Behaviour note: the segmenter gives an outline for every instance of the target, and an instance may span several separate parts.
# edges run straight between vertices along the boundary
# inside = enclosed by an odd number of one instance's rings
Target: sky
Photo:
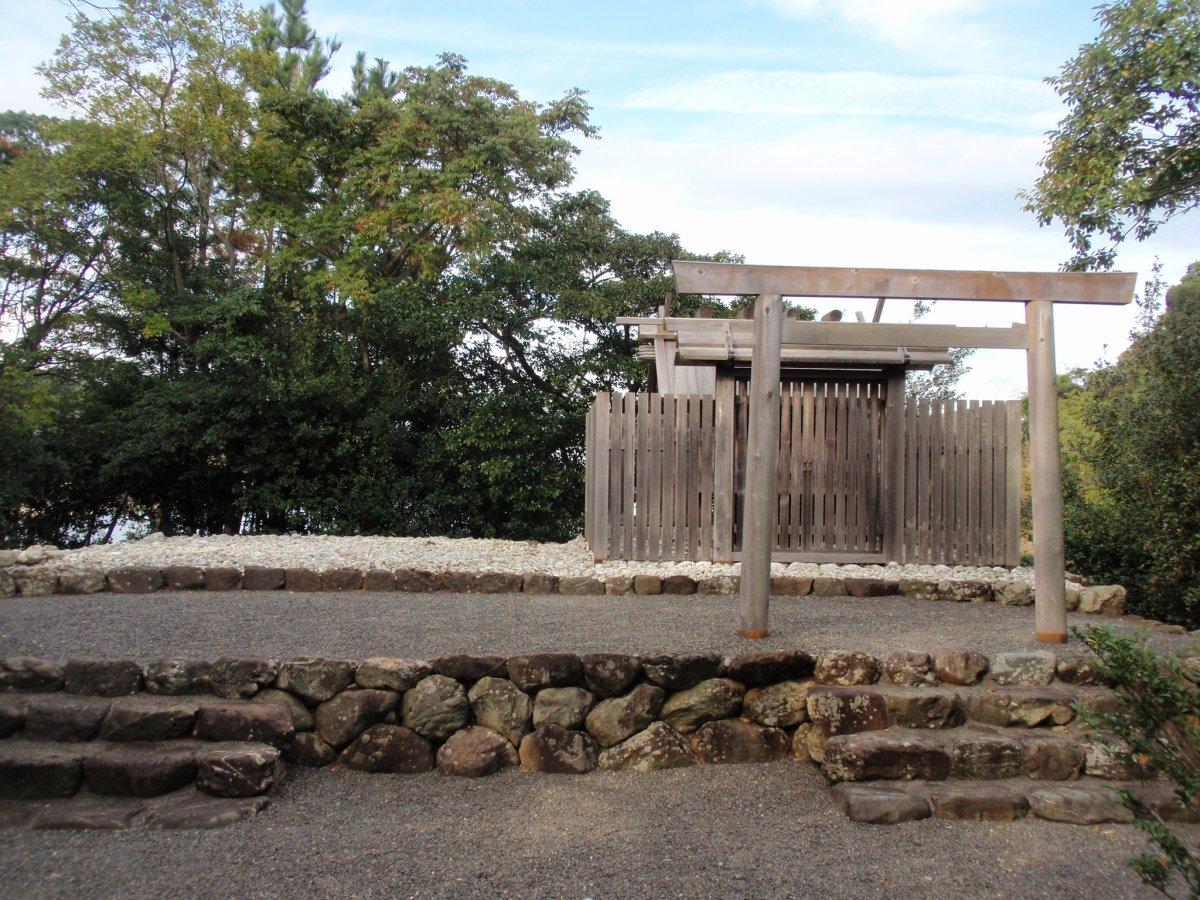
[[[356,50],[399,66],[429,63],[446,50],[466,56],[473,72],[510,82],[529,100],[551,101],[574,87],[585,90],[600,137],[579,142],[576,188],[597,189],[610,200],[615,217],[629,230],[674,232],[691,252],[733,251],[758,264],[1054,271],[1072,254],[1059,227],[1040,228],[1016,196],[1035,182],[1049,131],[1064,112],[1060,99],[1044,81],[1096,34],[1092,0],[437,0],[309,0],[310,17],[319,34],[336,36],[343,44],[325,88],[335,93],[345,89]],[[0,89],[0,107],[51,111],[33,68],[51,54],[70,12],[63,0],[0,0],[0,52],[8,61]],[[1061,305],[1056,307],[1056,351],[1059,371],[1115,359],[1127,344],[1134,308]],[[1124,247],[1115,267],[1146,275],[1157,258],[1172,282],[1199,256],[1200,214],[1172,223],[1147,242]],[[1012,398],[1025,389],[1025,360],[1014,351],[979,351],[960,387],[970,399]],[[1024,318],[1020,304],[941,302],[924,321],[1006,326]],[[875,301],[813,301],[820,313],[836,307],[870,316]],[[884,321],[909,321],[913,304],[890,300]]]

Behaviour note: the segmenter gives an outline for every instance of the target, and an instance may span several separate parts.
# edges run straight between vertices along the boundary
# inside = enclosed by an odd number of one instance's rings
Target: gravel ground
[[[1012,824],[929,820],[886,827],[853,824],[836,811],[817,768],[784,762],[766,765],[705,767],[640,775],[594,773],[585,778],[508,773],[476,781],[429,776],[388,776],[329,770],[292,774],[266,811],[247,821],[212,832],[0,832],[5,893],[9,896],[65,897],[261,896],[450,897],[724,897],[801,896],[881,897],[1150,897],[1125,862],[1145,844],[1132,826],[1079,827],[1029,819]]]
[[[512,573],[539,572],[557,575],[683,574],[698,578],[740,573],[740,564],[716,564],[708,562],[612,561],[596,564],[582,537],[564,544],[478,539],[335,536],[224,535],[157,537],[63,551],[52,547],[30,548],[22,559],[33,561],[49,556],[48,566],[59,571],[103,570],[131,566],[157,567],[174,565],[300,567],[321,570],[343,567],[392,569],[408,567],[434,571],[490,571]],[[1014,579],[1033,584],[1032,568],[913,565],[870,566],[799,563],[775,563],[772,568],[777,574],[812,575],[821,573],[860,577],[913,577],[992,580]]]
[[[425,658],[459,652],[510,654],[541,651],[688,652],[713,650],[730,653],[796,647],[811,651],[851,649],[880,654],[897,649],[964,648],[990,653],[1035,648],[1033,607],[922,601],[901,597],[865,599],[810,597],[772,599],[770,638],[753,643],[736,637],[737,599],[725,597],[588,597],[513,595],[400,594],[359,592],[306,594],[277,592],[203,592],[10,598],[0,602],[0,656],[33,655],[62,660],[73,657],[127,657],[142,661],[169,656],[212,658],[222,655],[257,654],[275,657],[326,655],[357,659],[378,655]],[[1155,634],[1152,643],[1167,650],[1194,646],[1192,637]],[[1085,625],[1109,621],[1072,613],[1070,624]]]

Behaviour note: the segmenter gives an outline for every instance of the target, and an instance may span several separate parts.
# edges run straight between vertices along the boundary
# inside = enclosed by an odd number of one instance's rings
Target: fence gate
[[[908,401],[888,407],[886,381],[799,380],[782,385],[774,560],[783,561],[852,562],[907,562],[1012,566],[1019,562],[1021,423],[1019,402],[961,401],[938,404]],[[596,559],[665,560],[735,560],[740,558],[748,407],[744,383],[721,379],[715,395],[599,394],[587,415],[585,535]]]

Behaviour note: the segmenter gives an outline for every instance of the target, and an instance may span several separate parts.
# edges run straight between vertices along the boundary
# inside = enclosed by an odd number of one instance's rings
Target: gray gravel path
[[[80,656],[129,657],[143,661],[166,656],[214,657],[225,654],[260,654],[269,656],[330,655],[357,659],[377,654],[424,658],[456,652],[516,653],[544,651],[685,652],[713,650],[724,652],[797,647],[813,652],[843,648],[882,654],[895,649],[969,648],[988,653],[1035,648],[1033,607],[1016,608],[995,604],[953,604],[899,598],[777,598],[771,602],[772,637],[752,643],[736,637],[737,598],[687,597],[597,597],[357,593],[195,592],[8,599],[0,602],[0,655],[36,655],[59,660]],[[1163,647],[1191,646],[1191,638],[1155,635],[1154,642]],[[1109,621],[1095,616],[1071,615],[1071,624],[1083,625]]]
[[[889,897],[1149,897],[1125,862],[1145,841],[1132,826],[1079,827],[1028,820],[1015,823],[975,823],[932,820],[886,827],[852,824],[836,811],[816,768],[786,762],[767,765],[706,767],[641,775],[597,773],[581,778],[512,772],[476,781],[428,776],[387,776],[328,770],[292,775],[265,813],[236,825],[212,832],[0,832],[6,896],[70,897],[387,896],[454,897],[744,897],[787,896]]]

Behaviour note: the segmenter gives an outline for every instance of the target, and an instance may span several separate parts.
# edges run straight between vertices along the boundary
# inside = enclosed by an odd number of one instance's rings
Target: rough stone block
[[[57,663],[33,657],[11,657],[6,659],[0,659],[0,692],[48,692],[61,690],[65,681],[62,668]]]
[[[689,740],[698,761],[704,764],[729,764],[760,763],[783,759],[790,755],[790,738],[783,729],[763,727],[740,719],[724,719],[716,721],[711,721],[701,726]]]
[[[985,655],[972,651],[941,651],[933,654],[932,658],[936,674],[941,681],[947,684],[966,686],[977,684],[988,670],[988,659]]]
[[[595,697],[591,692],[579,687],[560,687],[556,688],[546,688],[538,692],[534,700],[532,724],[534,728],[549,724],[556,724],[568,729],[578,729],[582,727],[585,719],[595,702]]]
[[[716,678],[706,680],[693,687],[671,695],[662,706],[660,717],[664,722],[682,734],[691,733],[707,722],[736,715],[740,712],[745,689],[740,683],[727,678]]]
[[[143,685],[146,692],[159,695],[182,695],[207,693],[211,690],[210,681],[211,665],[208,661],[180,659],[163,659],[148,664],[143,673]]]
[[[1021,749],[1023,773],[1028,777],[1040,780],[1066,781],[1076,779],[1081,775],[1086,763],[1085,745],[1065,735],[1039,733],[1019,734],[1017,739]]]
[[[508,661],[508,676],[521,690],[532,691],[547,687],[578,686],[582,680],[582,661],[577,655],[558,653],[543,653],[510,657]]]
[[[295,728],[290,711],[283,707],[273,704],[238,703],[234,704],[215,704],[202,706],[197,714],[196,737],[202,740],[215,741],[260,742],[282,747],[294,736]]]
[[[408,568],[396,570],[395,574],[397,591],[405,593],[431,593],[438,590],[438,582],[436,574],[423,570]]]
[[[156,796],[179,789],[192,781],[196,772],[194,754],[191,750],[171,747],[108,745],[89,749],[84,758],[84,780],[88,789],[98,794],[140,798]]]
[[[205,586],[204,570],[198,566],[166,566],[162,571],[163,580],[166,589],[173,591],[201,589]]]
[[[830,790],[836,806],[853,822],[871,824],[893,824],[927,818],[931,812],[926,799],[896,789],[848,783],[839,783]]]
[[[997,684],[1025,686],[1046,686],[1054,679],[1056,671],[1056,656],[1051,652],[1047,651],[994,654],[991,658],[989,668],[989,679]]]
[[[1080,595],[1079,612],[1098,614],[1108,616],[1118,616],[1123,614],[1126,595],[1126,589],[1119,585],[1088,586],[1082,590]]]
[[[318,592],[322,590],[322,578],[319,572],[304,568],[287,568],[285,572],[285,589],[294,592]]]
[[[749,687],[760,686],[785,681],[807,678],[813,674],[816,663],[810,655],[801,651],[775,651],[742,655],[724,661],[723,668],[724,675]]]
[[[976,731],[972,729],[956,729],[952,734],[951,750],[954,776],[967,779],[986,780],[1017,777],[1022,773],[1023,763],[1021,746],[1016,739],[1003,734]]]
[[[1015,726],[1032,727],[1043,725],[1065,725],[1074,718],[1071,695],[1065,692],[1048,688],[1013,688],[1009,689],[968,694],[965,699],[969,718],[983,723],[1003,727]]]
[[[831,737],[824,744],[822,765],[825,774],[831,781],[898,780],[942,780],[949,777],[954,762],[940,733],[920,730],[869,731]]]
[[[141,688],[142,672],[140,665],[130,660],[70,660],[64,668],[64,687],[67,692],[78,694],[113,697],[136,693]]]
[[[770,595],[775,596],[805,596],[812,592],[813,578],[805,576],[773,576],[770,582]],[[729,593],[738,593],[736,589]]]
[[[633,580],[632,576],[608,576],[603,579],[604,585],[604,594],[610,596],[623,596],[633,594]]]
[[[285,572],[284,568],[255,566],[246,566],[242,574],[241,584],[242,590],[255,591],[271,591],[283,589],[285,581]]]
[[[542,595],[551,595],[559,593],[559,576],[536,572],[528,572],[522,576],[522,591],[527,594]]]
[[[1027,794],[1030,809],[1037,817],[1051,821],[1085,825],[1105,823],[1127,823],[1133,821],[1133,814],[1113,791],[1103,788],[1087,788],[1076,786],[1055,785],[1035,788]]]
[[[434,668],[428,663],[422,660],[381,657],[371,657],[358,664],[354,678],[355,682],[364,688],[385,689],[402,693],[412,688],[423,679],[434,672]],[[450,677],[459,677],[449,671],[443,671],[439,673]]]
[[[206,567],[204,571],[205,588],[210,591],[234,591],[240,588],[242,581],[242,573],[237,567]]]
[[[436,760],[438,772],[448,776],[471,777],[482,777],[493,774],[504,767],[517,765],[519,761],[516,750],[508,740],[488,728],[481,726],[470,726],[453,734],[438,750]]]
[[[200,795],[168,806],[151,811],[147,817],[147,823],[153,827],[165,829],[207,829],[228,826],[251,816],[266,807],[269,798],[261,797],[226,799]]]
[[[328,592],[357,591],[362,589],[364,577],[361,570],[354,568],[337,568],[320,572],[320,580],[321,590]]]
[[[721,575],[702,579],[698,581],[697,592],[703,595],[734,596],[740,592],[740,580],[738,576]],[[772,580],[772,593],[775,593],[774,580]],[[811,591],[811,579],[807,588]]]
[[[642,668],[647,680],[669,690],[680,690],[692,687],[707,679],[718,676],[722,668],[722,659],[718,654],[659,654],[642,657]]]
[[[350,661],[318,658],[301,658],[281,663],[273,685],[278,689],[291,692],[310,704],[315,704],[329,699],[350,685],[355,679],[356,664]]]
[[[12,581],[17,594],[28,597],[43,597],[53,595],[57,588],[57,575],[53,570],[40,566],[10,570],[8,576]]]
[[[807,699],[808,719],[824,737],[884,729],[889,725],[886,699],[880,692],[862,688],[816,686],[809,691]]]
[[[508,661],[505,657],[485,655],[453,655],[435,658],[429,662],[433,672],[465,682],[473,682],[484,677],[508,678]]]
[[[988,602],[992,600],[992,592],[990,584],[986,581],[972,580],[939,580],[937,588],[939,600],[951,602]]]
[[[118,805],[110,803],[102,805],[75,801],[45,808],[32,817],[29,826],[31,830],[66,830],[81,831],[104,830],[122,830],[130,827],[144,810],[143,804],[131,801]]]
[[[108,572],[106,576],[109,590],[114,593],[131,594],[149,593],[159,590],[163,585],[163,576],[160,570],[153,568],[122,568]]]
[[[285,747],[283,752],[285,760],[290,764],[306,767],[315,768],[326,766],[334,762],[337,757],[337,751],[329,744],[314,732],[302,732],[296,734],[291,742]]]
[[[469,692],[468,699],[476,722],[501,735],[515,746],[530,729],[534,702],[512,682],[506,679],[485,677],[474,683]]]
[[[855,577],[843,579],[843,586],[848,596],[858,598],[867,598],[891,596],[896,596],[900,594],[898,580],[892,580],[872,578],[859,578]]]
[[[695,755],[687,741],[678,733],[662,722],[653,722],[648,727],[622,742],[600,753],[598,764],[601,770],[644,772],[691,766],[696,763]]]
[[[387,724],[378,724],[369,728],[341,752],[339,762],[348,767],[361,771],[377,773],[412,774],[431,771],[433,767],[433,751],[428,741],[407,727]]]
[[[846,596],[846,591],[843,579],[838,577],[822,576],[818,576],[813,579],[812,592],[813,596]]]
[[[265,793],[276,783],[282,772],[280,751],[274,747],[259,744],[232,748],[217,748],[199,751],[196,756],[196,786],[205,793],[221,797],[250,797]]]
[[[634,576],[633,581],[634,593],[641,595],[656,595],[662,593],[663,585],[663,581],[660,576],[647,574],[639,574]]]
[[[639,684],[627,695],[602,700],[590,711],[585,720],[586,731],[604,748],[612,747],[649,727],[659,716],[666,696],[662,688],[648,684]]]
[[[29,695],[25,705],[25,717],[24,736],[34,740],[76,742],[93,740],[98,734],[110,705],[109,701],[60,695]]]
[[[916,688],[889,691],[886,698],[891,723],[902,727],[944,729],[962,724],[964,715],[959,695],[954,691],[932,688]]]
[[[742,716],[753,722],[766,727],[792,727],[807,720],[807,699],[815,683],[810,680],[790,680],[751,689],[744,695]]]
[[[131,697],[115,701],[110,707],[99,734],[104,740],[121,742],[140,741],[164,741],[184,738],[190,735],[195,723],[199,703],[193,701],[151,702],[157,698]]]
[[[8,696],[0,696],[0,739],[9,737],[22,729],[24,725],[26,712],[26,704],[21,698]]]
[[[61,594],[85,595],[107,591],[107,581],[103,572],[97,571],[74,571],[72,572],[59,572],[57,583],[57,592]]]
[[[641,671],[641,663],[637,657],[624,654],[598,653],[582,656],[581,661],[584,686],[599,697],[611,697],[619,695],[627,691]]]
[[[933,815],[939,818],[979,821],[1012,821],[1025,816],[1030,806],[1023,795],[1003,785],[948,785],[936,788],[929,793],[928,802]]]
[[[598,749],[595,740],[586,733],[568,730],[556,725],[545,725],[525,735],[520,744],[519,757],[521,767],[528,771],[556,774],[582,774],[597,768]]]
[[[883,669],[888,680],[897,685],[913,687],[925,686],[934,684],[938,681],[932,658],[926,653],[911,651],[900,651],[892,653],[885,659]]]
[[[904,578],[899,580],[898,585],[900,593],[905,596],[913,599],[931,601],[938,599],[938,587],[937,582],[924,578]]]
[[[880,673],[879,662],[875,657],[859,652],[834,651],[823,655],[818,659],[814,673],[816,679],[819,683],[833,685],[861,685],[872,684],[878,681]]]
[[[695,580],[688,576],[684,575],[672,575],[662,579],[662,588],[661,593],[665,595],[688,595],[695,594],[697,590],[697,584]]]
[[[362,589],[371,592],[383,592],[390,593],[396,590],[397,581],[394,571],[379,569],[369,569],[364,571]]]
[[[287,710],[291,716],[296,731],[310,731],[314,726],[314,717],[307,707],[295,696],[289,692],[272,688],[267,688],[259,691],[249,702],[256,704],[272,704]]]
[[[1032,604],[1033,600],[1033,593],[1032,588],[1027,582],[1011,579],[1005,579],[994,582],[992,586],[993,595],[996,602],[1006,605],[1025,606]]]
[[[565,595],[602,596],[606,593],[605,583],[600,579],[589,576],[562,576],[559,582],[559,593]]]
[[[254,657],[239,658],[223,657],[211,665],[209,673],[209,683],[213,693],[226,699],[247,698],[252,697],[258,690],[272,684],[278,672],[279,665],[277,661]]]
[[[73,796],[77,792],[82,781],[83,767],[83,753],[82,748],[47,744],[7,741],[0,745],[0,799],[43,799]]]
[[[328,743],[337,748],[344,747],[367,727],[380,721],[384,716],[398,707],[401,697],[397,692],[369,689],[343,692],[318,706],[314,716],[316,733]]]
[[[1102,672],[1098,660],[1094,657],[1068,657],[1059,660],[1057,665],[1056,672],[1059,679],[1065,683],[1078,685],[1111,686],[1113,681]]]

